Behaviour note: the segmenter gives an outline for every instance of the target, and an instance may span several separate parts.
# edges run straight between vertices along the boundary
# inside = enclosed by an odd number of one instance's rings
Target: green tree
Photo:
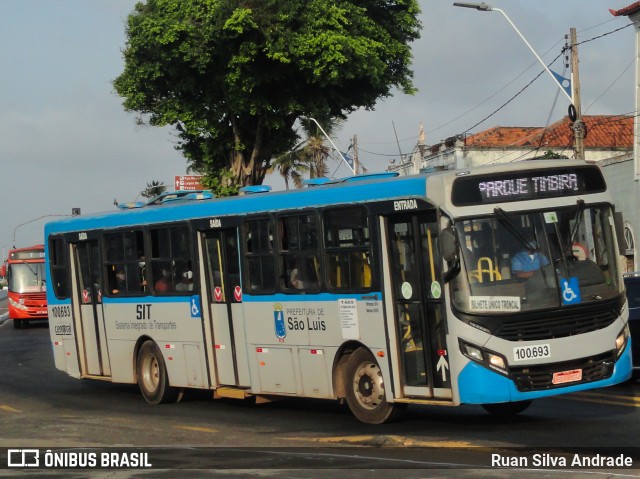
[[[303,179],[304,173],[308,171],[308,165],[300,161],[300,157],[297,151],[290,151],[273,160],[271,167],[271,171],[278,171],[284,179],[286,190],[290,189],[289,181],[293,181],[294,186],[297,188],[301,188],[303,184]]]
[[[328,173],[327,159],[329,158],[332,149],[325,144],[326,139],[315,123],[311,120],[304,118],[299,122],[306,137],[302,142],[303,146],[294,149],[273,160],[271,170],[279,171],[284,179],[286,189],[289,190],[289,180],[293,181],[295,188],[301,188],[306,174],[311,178],[325,177]],[[325,131],[329,136],[341,124],[340,119],[319,119]]]
[[[125,69],[114,81],[114,89],[124,100],[125,110],[138,112],[138,122],[156,126],[173,125],[177,132],[179,149],[190,165],[212,179],[221,170],[230,170],[234,181],[241,186],[262,183],[273,157],[289,150],[300,139],[292,127],[301,116],[344,117],[358,108],[372,109],[379,99],[390,96],[395,88],[410,95],[415,91],[412,80],[410,43],[419,37],[418,0],[166,0],[148,0],[137,4],[127,23],[127,41],[124,51]]]
[[[558,153],[554,152],[551,150],[547,150],[542,157],[544,159],[567,159],[569,158],[565,155]]]
[[[157,181],[153,179],[150,183],[148,182],[145,190],[140,193],[143,197],[148,198],[153,198],[165,192],[167,188],[164,182]]]

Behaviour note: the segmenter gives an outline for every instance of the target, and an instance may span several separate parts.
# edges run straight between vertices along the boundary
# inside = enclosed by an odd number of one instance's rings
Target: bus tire
[[[155,404],[175,402],[182,398],[181,390],[170,386],[165,363],[161,352],[155,342],[148,340],[142,344],[137,356],[136,368],[137,370],[137,382],[143,397],[149,404]]]
[[[396,418],[401,409],[400,405],[387,402],[385,394],[384,379],[378,364],[373,355],[367,350],[363,348],[358,348],[349,357],[344,368],[344,380],[346,401],[353,415],[363,423],[374,424],[380,424],[391,421]]]
[[[483,404],[482,407],[488,412],[494,415],[506,417],[510,416],[514,416],[524,411],[532,404],[533,400],[523,400],[525,401],[520,401],[500,403]]]
[[[21,321],[14,319],[12,320],[14,329],[20,329],[22,328],[22,324]]]

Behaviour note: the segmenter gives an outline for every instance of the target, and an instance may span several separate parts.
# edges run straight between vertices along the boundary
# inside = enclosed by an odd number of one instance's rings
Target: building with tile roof
[[[569,117],[565,117],[547,127],[510,127],[498,126],[464,137],[454,137],[431,146],[418,144],[414,150],[410,162],[392,168],[407,174],[445,169],[460,168],[505,162],[521,161],[551,154],[570,158],[574,157],[574,131]],[[623,115],[586,115],[582,117],[588,133],[584,139],[585,155],[588,161],[599,161],[628,156],[633,150],[634,138],[634,117]]]

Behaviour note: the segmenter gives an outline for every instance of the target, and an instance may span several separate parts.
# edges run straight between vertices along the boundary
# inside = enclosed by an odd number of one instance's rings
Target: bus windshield
[[[617,246],[615,242],[613,213],[609,205],[586,206],[580,199],[574,206],[543,211],[512,213],[496,207],[494,216],[458,221],[455,226],[461,243],[461,271],[452,282],[453,303],[458,310],[469,313],[511,314],[523,311],[573,305],[609,299],[621,294],[622,286],[618,281]]]
[[[45,263],[30,263],[24,262],[22,263],[13,263],[9,265],[10,270],[8,286],[9,291],[17,293],[25,293],[42,292],[46,291],[45,282],[45,273],[44,271]]]

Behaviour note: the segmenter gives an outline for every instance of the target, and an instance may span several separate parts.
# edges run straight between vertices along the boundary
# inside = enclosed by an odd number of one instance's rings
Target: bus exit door
[[[386,224],[387,261],[384,266],[385,277],[391,279],[389,288],[391,296],[393,313],[388,315],[393,324],[388,325],[395,333],[398,354],[391,360],[398,363],[394,369],[401,371],[396,390],[402,391],[403,397],[452,399],[448,354],[446,346],[446,325],[442,292],[441,263],[438,245],[438,229],[435,211],[418,214],[405,214],[388,217]]]
[[[72,245],[74,254],[74,269],[73,293],[74,309],[80,313],[75,315],[75,321],[76,339],[80,364],[80,370],[83,375],[96,376],[111,376],[111,371],[109,362],[102,304],[102,280],[100,256],[98,241],[88,241]]]
[[[206,282],[202,289],[206,337],[209,362],[210,379],[212,386],[228,386],[249,387],[250,383],[249,368],[247,356],[242,304],[242,295],[238,243],[238,233],[236,227],[227,229],[204,232],[199,237],[199,246],[201,253],[202,276]]]

